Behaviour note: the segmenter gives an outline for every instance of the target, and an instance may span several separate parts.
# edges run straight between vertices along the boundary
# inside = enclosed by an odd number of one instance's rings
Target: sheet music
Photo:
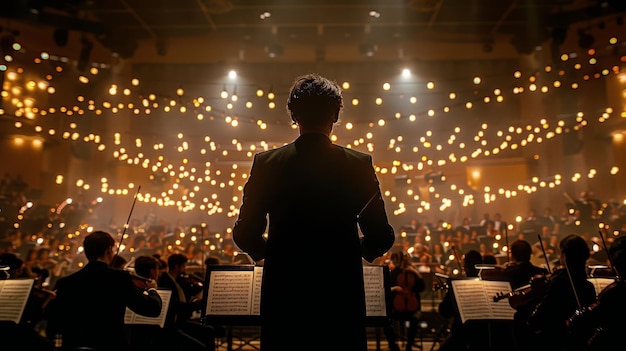
[[[260,301],[261,291],[262,277],[263,267],[259,266],[255,266],[254,269],[253,287],[252,304],[252,309],[251,314],[256,315],[260,315]]]
[[[588,282],[589,280],[594,286],[596,292],[596,296],[599,295],[602,290],[612,283],[616,280],[612,278],[588,278]]]
[[[463,324],[468,320],[512,320],[515,310],[509,305],[508,300],[504,299],[497,302],[493,302],[493,297],[502,292],[507,292],[511,290],[510,282],[504,281],[467,280],[453,280],[451,283],[453,288],[453,292]]]
[[[253,300],[257,301],[260,306],[260,289],[257,289],[257,296],[253,295],[253,290],[256,286],[254,277],[257,275],[257,283],[260,288],[260,279],[262,267],[255,268],[254,270],[246,271],[225,271],[215,270],[210,272],[206,311],[206,315],[250,315],[254,314],[259,315],[259,310],[258,306],[254,308],[256,311],[253,313]]]
[[[162,308],[159,316],[155,317],[149,317],[138,314],[133,311],[127,307],[125,313],[124,320],[125,324],[139,324],[158,325],[163,329],[167,313],[168,308],[171,298],[172,290],[164,290],[158,289],[157,291],[161,298],[162,302]]]
[[[387,314],[385,295],[384,276],[382,267],[376,266],[364,266],[364,283],[366,299],[366,316],[386,316]]]
[[[0,280],[0,321],[12,321],[16,323],[19,323],[23,313],[32,288],[34,283],[34,279],[10,279],[6,280]]]
[[[222,315],[245,316],[249,315],[260,316],[261,287],[263,270],[263,266],[256,266],[250,270],[211,270],[208,282],[207,304],[205,311],[206,315]],[[364,266],[364,279],[366,298],[366,316],[387,316],[385,285],[383,270],[383,266]]]

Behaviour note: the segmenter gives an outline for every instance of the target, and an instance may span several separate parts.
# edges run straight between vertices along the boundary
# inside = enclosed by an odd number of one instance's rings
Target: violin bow
[[[141,188],[141,185],[139,185],[134,196],[134,197],[130,211],[126,222],[123,228],[122,235],[119,244],[117,248],[116,256],[119,255],[120,249],[121,248],[123,239],[127,229],[129,227],[129,223],[134,209],[137,198],[138,195]]]
[[[565,257],[565,262],[563,262],[563,264],[567,273],[570,282],[571,288],[572,286],[573,293],[575,297],[578,307],[579,310],[582,310],[582,307],[577,291],[573,281],[572,278],[567,262],[567,257]]]
[[[603,246],[608,258],[611,265],[611,268],[615,275],[615,281],[620,281],[621,279],[619,275],[619,273],[615,267],[614,261],[612,256],[609,251],[605,240],[604,238],[603,231],[599,230],[600,237],[602,241]]]
[[[543,244],[543,240],[540,234],[537,234],[538,238],[541,250],[542,250],[543,255],[546,262],[546,266],[549,273],[551,272],[549,261]]]

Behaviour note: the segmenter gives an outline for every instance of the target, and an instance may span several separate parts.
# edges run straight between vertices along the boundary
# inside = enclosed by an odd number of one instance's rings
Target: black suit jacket
[[[178,289],[181,286],[166,272],[162,272],[157,281],[158,288],[172,291],[165,321],[165,328],[173,327],[178,323],[190,320],[193,312],[201,307],[194,303],[186,301],[184,296],[181,295]]]
[[[155,317],[160,314],[162,303],[161,298],[155,290],[143,292],[134,286],[130,272],[109,267],[105,262],[97,261],[92,261],[79,271],[58,280],[55,287],[56,297],[48,306],[48,336],[54,338],[56,334],[62,334],[64,349],[81,346],[91,347],[97,350],[112,350],[125,349],[126,345],[124,323],[124,315],[127,306],[135,312],[146,316]]]
[[[364,322],[365,310],[362,257],[370,262],[390,249],[394,241],[394,231],[388,222],[377,178],[369,155],[332,144],[327,136],[320,134],[303,134],[294,142],[280,148],[260,153],[255,156],[249,178],[244,189],[242,206],[233,229],[233,238],[238,247],[249,254],[255,261],[265,259],[261,298],[262,348],[269,350],[293,349],[293,340],[306,340],[307,349],[324,349],[328,339],[345,349],[360,350],[365,344]],[[263,238],[269,220],[268,239]],[[297,301],[295,306],[288,301]],[[323,323],[323,329],[317,323]]]

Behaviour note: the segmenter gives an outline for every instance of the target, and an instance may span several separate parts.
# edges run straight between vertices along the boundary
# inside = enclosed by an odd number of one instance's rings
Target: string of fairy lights
[[[85,73],[71,70],[71,60],[44,52],[34,54],[19,43],[13,43],[13,52],[5,54],[0,69],[5,75],[2,97],[5,102],[2,116],[11,119],[16,135],[34,134],[36,143],[51,139],[68,142],[82,142],[121,165],[137,168],[138,179],[120,185],[113,179],[68,179],[67,175],[58,174],[54,182],[59,185],[70,182],[81,192],[93,192],[100,203],[105,196],[131,196],[139,183],[161,181],[161,190],[157,192],[144,191],[137,194],[137,201],[175,209],[181,212],[201,211],[208,215],[237,216],[241,193],[255,152],[280,146],[289,141],[266,141],[273,130],[288,137],[294,136],[295,126],[271,120],[272,111],[283,106],[276,101],[287,93],[257,83],[234,85],[230,91],[223,82],[206,83],[220,89],[217,95],[192,96],[184,88],[185,82],[172,82],[170,92],[154,91],[149,80],[121,77],[103,89],[99,88],[102,72],[108,72],[111,67],[94,63]],[[385,153],[375,167],[379,175],[407,176],[410,180],[416,173],[444,169],[449,165],[466,163],[517,152],[534,144],[546,143],[595,124],[601,124],[616,118],[626,118],[626,112],[619,107],[606,106],[602,111],[579,111],[570,116],[530,116],[508,121],[509,125],[499,126],[485,122],[472,126],[448,125],[448,129],[424,128],[424,122],[472,113],[478,106],[503,105],[526,94],[548,95],[555,91],[583,89],[586,83],[615,76],[625,80],[626,75],[619,66],[626,61],[626,55],[602,60],[592,48],[583,55],[563,54],[558,66],[547,65],[541,72],[512,71],[499,88],[489,88],[484,81],[497,85],[496,77],[473,76],[465,84],[470,88],[453,91],[437,91],[448,82],[427,81],[405,84],[383,83],[377,96],[357,95],[350,82],[342,82],[347,104],[341,123],[332,135],[333,142],[372,153]],[[399,188],[383,183],[383,194],[394,216],[433,211],[443,212],[456,206],[472,206],[479,202],[486,204],[559,187],[565,182],[576,182],[586,178],[614,176],[620,172],[619,166],[612,165],[604,169],[587,169],[568,174],[533,175],[524,183],[501,187],[486,185],[479,189],[470,189],[467,184],[450,184],[443,176],[427,185],[427,197],[411,181]],[[168,130],[165,136],[143,131],[84,131],[85,118],[164,118],[178,119],[180,130]],[[89,91],[91,95],[80,94],[72,101],[58,103],[54,98],[68,81],[81,87],[75,91]],[[356,118],[349,110],[365,103],[374,106],[367,118]],[[241,128],[255,128],[258,141],[248,141],[238,138]],[[422,94],[437,94],[445,97],[432,103],[422,98]],[[607,44],[610,48],[624,45],[617,37],[610,37]],[[405,105],[396,112],[389,113],[387,108],[401,101]],[[391,129],[401,131],[401,135],[389,136]]]

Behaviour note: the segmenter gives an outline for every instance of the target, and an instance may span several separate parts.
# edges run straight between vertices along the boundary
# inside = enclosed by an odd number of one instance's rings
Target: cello
[[[420,309],[420,299],[415,290],[423,290],[424,286],[424,283],[418,271],[412,267],[411,263],[404,253],[397,253],[398,267],[396,270],[401,270],[396,276],[397,284],[391,289],[395,292],[393,302],[394,311],[403,313],[405,312],[414,313]]]

